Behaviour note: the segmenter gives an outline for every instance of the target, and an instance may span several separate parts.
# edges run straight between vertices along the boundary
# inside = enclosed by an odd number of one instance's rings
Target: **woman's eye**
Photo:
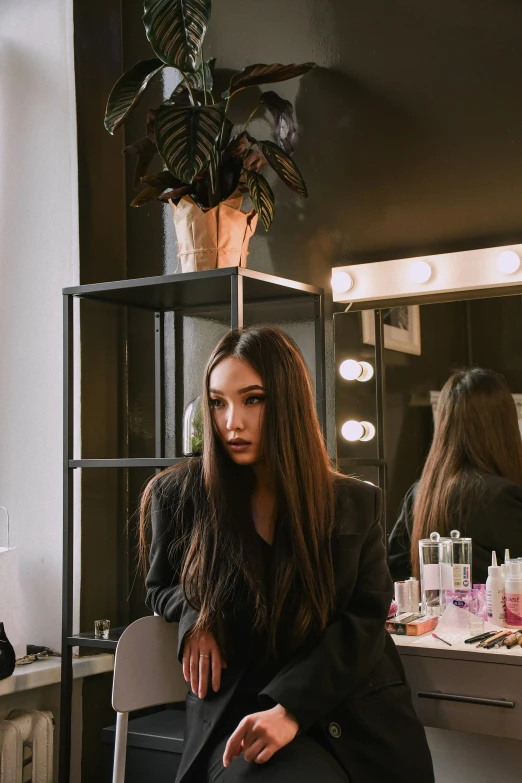
[[[210,399],[210,406],[213,407],[218,407],[221,405],[221,401],[217,399]]]
[[[245,404],[253,403],[254,404],[258,402],[263,402],[266,398],[263,396],[250,396],[245,402]]]

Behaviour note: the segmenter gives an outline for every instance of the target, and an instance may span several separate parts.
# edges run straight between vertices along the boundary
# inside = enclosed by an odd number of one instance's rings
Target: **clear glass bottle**
[[[442,538],[439,533],[433,532],[428,539],[420,539],[419,544],[419,564],[421,587],[422,612],[428,616],[441,615],[445,607],[445,589],[453,589],[452,556],[452,540],[448,538]]]

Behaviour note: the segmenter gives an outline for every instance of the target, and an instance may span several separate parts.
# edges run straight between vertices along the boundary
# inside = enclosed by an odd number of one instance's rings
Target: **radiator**
[[[54,718],[50,711],[29,710],[31,711],[12,710],[5,720],[0,721],[0,783],[25,783],[29,780],[33,783],[53,783],[53,738]]]

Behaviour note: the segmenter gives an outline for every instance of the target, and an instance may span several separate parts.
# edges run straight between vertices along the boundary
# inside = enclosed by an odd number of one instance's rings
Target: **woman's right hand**
[[[190,680],[192,691],[201,698],[206,697],[210,666],[212,666],[212,687],[215,692],[219,690],[221,682],[221,669],[227,667],[212,632],[208,631],[197,637],[189,634],[185,637],[183,656],[183,674],[186,681]]]

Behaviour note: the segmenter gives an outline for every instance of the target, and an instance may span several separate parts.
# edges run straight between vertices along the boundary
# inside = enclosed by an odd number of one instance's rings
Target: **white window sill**
[[[15,667],[13,674],[9,677],[0,681],[0,697],[10,694],[55,684],[61,682],[61,657],[51,657],[44,660],[38,660],[33,663]],[[73,657],[72,661],[73,673],[73,678],[77,679],[114,670],[114,655],[109,653],[90,656],[77,658]]]

